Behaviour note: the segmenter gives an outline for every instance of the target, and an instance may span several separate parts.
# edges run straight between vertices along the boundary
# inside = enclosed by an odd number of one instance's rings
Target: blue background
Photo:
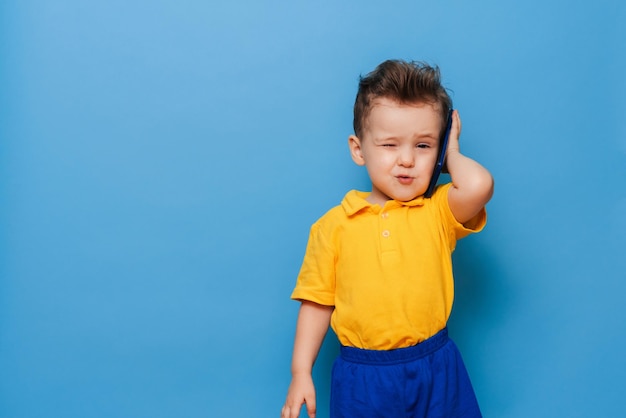
[[[626,3],[543,0],[521,2],[407,1],[231,2],[116,0],[101,2],[21,0],[0,3],[0,407],[1,417],[273,417],[279,414],[290,378],[290,359],[298,303],[288,300],[302,259],[310,224],[352,188],[368,189],[366,173],[351,162],[346,145],[358,78],[386,58],[420,59],[438,64],[463,119],[462,150],[491,169],[497,182],[486,231],[461,242],[455,254],[457,297],[450,328],[467,362],[485,417],[626,416],[623,394],[626,378],[625,273],[626,221],[625,34]],[[329,333],[315,368],[321,418],[327,417],[328,375],[338,345]]]

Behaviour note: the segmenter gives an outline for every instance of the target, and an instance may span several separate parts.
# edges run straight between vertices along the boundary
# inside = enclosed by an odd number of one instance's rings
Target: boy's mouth
[[[407,185],[412,183],[413,179],[413,177],[406,175],[398,175],[396,177],[401,184],[403,184]]]

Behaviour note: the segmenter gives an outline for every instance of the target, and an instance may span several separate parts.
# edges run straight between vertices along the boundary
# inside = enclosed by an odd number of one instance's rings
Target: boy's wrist
[[[303,377],[310,377],[312,374],[312,370],[292,370],[291,375],[292,373],[292,378]]]
[[[457,156],[461,155],[459,148],[454,147],[456,148],[448,148],[446,152],[445,164],[445,168],[447,173],[450,173],[450,164],[452,161],[452,165],[454,165],[454,161]]]

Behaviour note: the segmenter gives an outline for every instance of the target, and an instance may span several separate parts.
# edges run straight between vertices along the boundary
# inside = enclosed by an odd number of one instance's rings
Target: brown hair
[[[452,101],[445,88],[441,85],[439,68],[422,62],[395,60],[387,60],[380,64],[370,73],[364,77],[360,77],[359,85],[354,107],[354,131],[357,137],[361,137],[374,99],[383,97],[397,101],[403,104],[426,103],[438,106],[441,114],[442,131],[449,111],[452,107]]]

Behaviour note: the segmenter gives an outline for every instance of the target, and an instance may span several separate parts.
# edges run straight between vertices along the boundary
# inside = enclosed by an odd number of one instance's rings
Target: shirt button
[[[381,216],[383,219],[387,219],[388,218],[388,214],[387,212],[383,212],[381,215]]]
[[[390,236],[390,232],[388,230],[384,230],[382,233],[382,236],[386,238]]]

